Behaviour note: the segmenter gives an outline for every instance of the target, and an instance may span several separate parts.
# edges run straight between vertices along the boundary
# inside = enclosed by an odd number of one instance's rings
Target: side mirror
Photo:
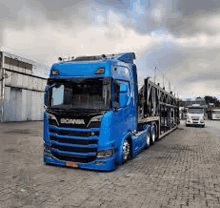
[[[48,92],[50,88],[48,85],[47,85],[45,89],[44,98],[44,105],[47,106],[49,102],[48,101]]]

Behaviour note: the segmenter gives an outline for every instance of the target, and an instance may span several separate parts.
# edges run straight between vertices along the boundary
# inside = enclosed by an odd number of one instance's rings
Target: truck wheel
[[[150,131],[148,129],[146,136],[146,145],[147,143],[146,148],[148,148],[150,147]]]
[[[128,160],[129,158],[130,160],[131,152],[131,146],[128,140],[129,139],[125,139],[123,143],[122,150],[122,162],[123,164],[127,162]]]
[[[152,126],[151,137],[151,144],[152,146],[155,142],[156,138],[156,130],[155,125]]]

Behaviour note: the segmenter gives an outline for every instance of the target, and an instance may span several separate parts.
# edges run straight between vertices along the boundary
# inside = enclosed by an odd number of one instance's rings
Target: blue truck
[[[114,170],[117,166],[127,162],[129,159],[133,158],[144,149],[152,145],[158,140],[178,127],[179,121],[179,101],[172,93],[167,91],[151,81],[149,77],[146,78],[142,87],[138,90],[137,75],[137,69],[134,63],[135,53],[121,53],[117,54],[90,56],[83,56],[70,59],[66,61],[60,58],[60,62],[53,64],[50,71],[50,75],[48,79],[44,97],[45,106],[44,117],[44,131],[43,135],[44,145],[43,158],[45,164],[52,164],[78,168],[108,171]]]

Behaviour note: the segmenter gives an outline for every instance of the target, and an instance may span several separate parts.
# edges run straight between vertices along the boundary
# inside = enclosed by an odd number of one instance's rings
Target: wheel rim
[[[130,154],[130,145],[128,141],[126,139],[123,144],[122,155],[124,161],[126,161],[128,158]]]
[[[146,138],[147,147],[148,146],[150,145],[150,134],[148,130]]]
[[[154,144],[155,140],[155,136],[156,138],[155,132],[155,128],[153,126],[152,133],[152,141]]]

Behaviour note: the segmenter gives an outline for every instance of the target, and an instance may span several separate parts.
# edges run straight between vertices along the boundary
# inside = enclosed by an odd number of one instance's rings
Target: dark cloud
[[[220,73],[217,68],[214,68],[213,71],[209,71],[208,73],[206,72],[198,72],[196,76],[194,75],[192,75],[188,76],[181,80],[182,83],[191,83],[196,82],[200,81],[198,82],[208,81],[206,82],[212,81],[216,81],[220,80]]]
[[[108,14],[109,10],[114,11],[117,15],[121,16],[120,22],[126,27],[132,28],[138,32],[144,34],[150,33],[155,30],[162,29],[168,31],[176,36],[190,36],[196,33],[205,33],[212,35],[219,31],[204,26],[202,22],[198,22],[198,20],[208,16],[212,17],[219,14],[220,2],[219,0],[171,0],[173,1],[165,0],[144,1],[142,0],[137,1],[113,0],[73,0],[56,0],[58,1],[50,0],[3,0],[0,6],[0,18],[3,27],[14,27],[17,29],[21,29],[26,26],[34,26],[38,25],[37,18],[44,18],[52,24],[60,23],[67,26],[95,24],[101,24],[94,18],[98,15],[103,16],[106,20],[106,24],[108,24]],[[34,21],[27,21],[28,9],[36,13]],[[29,19],[34,18],[30,14]]]
[[[204,15],[205,13],[210,12],[216,13],[216,8],[220,8],[220,1],[218,0],[184,0],[180,0],[176,2],[176,6],[178,11],[182,13],[183,16],[189,16],[198,15],[198,13],[200,13]]]
[[[156,74],[157,82],[163,83],[163,76],[165,76],[166,89],[168,86],[168,81],[172,82],[171,83],[180,94],[190,94],[194,89],[194,92],[200,92],[202,97],[203,96],[202,92],[208,93],[210,91],[219,94],[220,82],[217,80],[220,80],[219,60],[220,58],[220,47],[213,48],[213,47],[204,48],[200,47],[185,47],[177,44],[177,42],[165,42],[163,43],[154,43],[154,45],[142,55],[137,63],[139,73],[139,77],[151,76],[153,80],[155,66],[157,67]]]
[[[170,79],[179,79],[175,76],[179,75],[181,76],[185,74],[190,74],[190,70],[189,66],[190,62],[194,60],[194,61],[198,59],[193,55],[190,53],[193,51],[190,51],[174,43],[169,42],[165,42],[163,43],[155,44],[143,54],[140,58],[140,60],[143,66],[144,66],[142,70],[146,69],[146,73],[150,69],[152,74],[155,67],[157,67],[157,76],[162,77],[163,75],[167,75],[169,74]]]

